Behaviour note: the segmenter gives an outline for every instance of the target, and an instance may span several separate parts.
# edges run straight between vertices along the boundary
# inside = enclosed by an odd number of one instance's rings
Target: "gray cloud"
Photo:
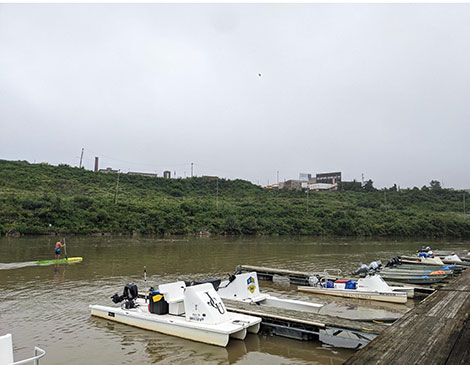
[[[297,178],[299,172],[322,172],[340,170],[346,179],[360,179],[362,172],[379,186],[421,186],[436,178],[451,187],[468,188],[470,173],[466,167],[468,153],[470,72],[470,4],[295,4],[136,4],[0,4],[0,158],[78,165],[80,150],[85,147],[85,167],[92,168],[94,155],[100,156],[102,167],[110,166],[124,170],[161,172],[168,168],[182,176],[190,172],[190,162],[195,162],[195,173],[235,178],[239,177],[263,184],[275,182],[278,170],[282,179]]]

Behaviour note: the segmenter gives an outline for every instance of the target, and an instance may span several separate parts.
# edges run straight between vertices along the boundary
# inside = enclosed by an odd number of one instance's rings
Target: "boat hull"
[[[385,302],[396,303],[402,303],[402,304],[407,302],[407,292],[384,292],[366,291],[362,291],[355,289],[346,289],[324,288],[319,288],[304,286],[299,286],[298,289],[299,291],[304,292],[337,296],[359,299],[379,301]]]
[[[383,277],[385,281],[400,282],[411,284],[427,285],[436,283],[444,281],[446,278],[440,277],[442,276],[429,276],[429,278],[423,278],[407,276],[385,276]]]
[[[259,330],[261,320],[260,318],[233,313],[230,313],[231,321],[218,325],[209,325],[198,322],[187,321],[184,316],[176,316],[167,314],[161,315],[152,314],[147,311],[143,310],[138,311],[98,305],[90,305],[91,315],[113,321],[152,331],[218,346],[224,347],[227,346],[230,337],[243,340],[248,332],[255,333]]]

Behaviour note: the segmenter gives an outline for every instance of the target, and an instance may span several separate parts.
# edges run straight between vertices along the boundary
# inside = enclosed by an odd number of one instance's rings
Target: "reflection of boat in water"
[[[242,340],[246,337],[247,332],[257,333],[260,327],[261,318],[235,313],[227,312],[222,301],[212,285],[208,283],[186,287],[185,281],[172,283],[159,285],[159,290],[149,295],[149,304],[143,299],[137,298],[138,294],[137,286],[133,284],[126,285],[122,296],[114,296],[112,300],[116,303],[126,300],[122,307],[113,307],[97,305],[90,305],[91,315],[149,330],[219,346],[227,346],[230,337]]]
[[[395,303],[406,303],[408,296],[406,292],[393,290],[379,275],[371,275],[357,280],[339,280],[323,282],[316,277],[311,278],[311,286],[299,286],[297,290],[304,292],[337,296],[360,299],[372,300]]]
[[[349,348],[359,349],[362,348],[371,342],[377,336],[373,334],[369,334],[365,332],[359,331],[345,330],[340,328],[336,328],[330,327],[330,328],[319,329],[319,339],[322,343],[327,344],[334,347]]]
[[[157,333],[148,335],[143,331],[137,334],[127,335],[125,341],[136,340],[143,345],[148,356],[145,360],[146,363],[161,363],[166,364],[187,363],[189,358],[193,363],[226,364],[271,363],[275,364],[284,363],[306,363],[341,364],[352,355],[354,350],[341,348],[333,348],[328,345],[306,341],[301,341],[275,336],[247,335],[244,341],[230,341],[226,347],[210,346],[201,343],[163,335]],[[110,331],[119,331],[121,324],[113,322],[105,322]],[[99,320],[98,326],[104,326],[103,322]]]
[[[39,364],[39,359],[45,356],[46,351],[36,346],[34,349],[34,355],[33,357],[15,362],[14,360],[12,334],[7,334],[0,337],[0,364],[5,365],[13,365],[18,364],[29,363],[34,362],[35,365]]]

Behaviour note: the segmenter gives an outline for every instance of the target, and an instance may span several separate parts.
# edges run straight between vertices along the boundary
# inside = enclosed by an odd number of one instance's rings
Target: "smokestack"
[[[98,165],[99,167],[99,157],[95,157],[95,161],[94,172],[97,172],[99,168]]]

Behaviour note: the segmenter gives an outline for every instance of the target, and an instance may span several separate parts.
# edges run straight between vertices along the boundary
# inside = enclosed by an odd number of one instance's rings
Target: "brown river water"
[[[143,364],[147,363],[180,364],[340,364],[353,354],[355,350],[330,347],[317,341],[298,341],[270,335],[248,335],[245,341],[232,340],[226,349],[173,337],[91,317],[88,304],[114,305],[109,297],[117,292],[121,294],[125,283],[133,282],[143,289],[143,267],[147,267],[147,286],[183,279],[221,278],[234,271],[237,264],[254,265],[303,271],[321,271],[326,268],[338,268],[349,274],[361,264],[380,259],[384,262],[398,254],[412,254],[424,244],[433,248],[462,250],[470,247],[469,241],[373,240],[337,238],[287,237],[212,237],[208,238],[186,237],[159,238],[153,237],[66,237],[68,257],[82,256],[83,263],[68,265],[28,266],[27,262],[54,258],[54,247],[57,237],[42,237],[0,238],[0,335],[12,332],[16,361],[31,356],[35,345],[48,351],[40,364]],[[281,279],[273,282],[260,281],[261,291],[278,296],[311,301],[324,304],[321,313],[356,318],[371,316],[391,316],[403,314],[415,304],[412,300],[406,305],[390,304],[301,293],[297,293],[296,287]]]

